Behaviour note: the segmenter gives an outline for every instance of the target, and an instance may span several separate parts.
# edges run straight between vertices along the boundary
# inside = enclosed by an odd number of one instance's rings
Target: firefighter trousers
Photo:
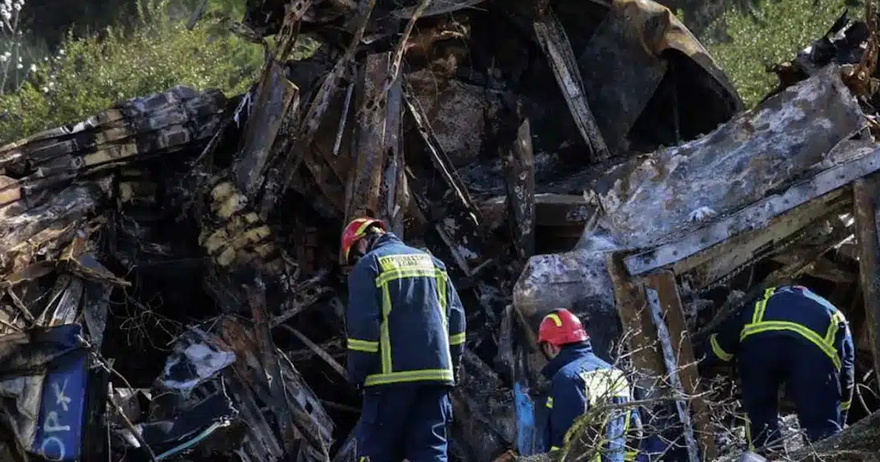
[[[805,339],[780,333],[762,333],[746,339],[742,344],[738,362],[743,392],[743,403],[749,419],[748,436],[753,447],[758,449],[768,447],[779,449],[778,394],[781,385],[786,384],[786,394],[795,404],[799,422],[809,441],[814,442],[839,432],[842,428],[840,405],[842,396],[840,388],[840,374],[825,353]]]
[[[358,462],[398,462],[405,459],[411,462],[447,462],[447,430],[452,420],[452,408],[449,396],[450,387],[436,384],[399,384],[366,388],[364,392],[362,413],[356,434]]]

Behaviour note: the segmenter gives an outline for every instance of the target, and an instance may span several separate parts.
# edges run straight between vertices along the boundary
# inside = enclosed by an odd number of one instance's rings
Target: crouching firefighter
[[[708,365],[718,361],[731,361],[736,355],[742,388],[743,404],[748,416],[747,435],[751,450],[764,453],[781,448],[778,418],[778,389],[785,382],[788,394],[795,404],[800,425],[811,443],[840,432],[843,428],[852,399],[854,376],[854,348],[850,330],[844,315],[829,302],[805,287],[795,285],[767,289],[762,297],[730,317],[709,340],[703,364]]]
[[[551,393],[546,405],[550,408],[549,417],[544,433],[545,451],[561,449],[573,437],[572,426],[578,418],[589,412],[596,412],[596,420],[601,423],[593,427],[598,442],[596,462],[619,462],[635,460],[637,453],[633,448],[638,445],[637,439],[640,426],[637,409],[622,406],[630,402],[631,392],[629,383],[623,372],[617,369],[593,354],[590,339],[577,316],[565,309],[560,309],[545,316],[540,325],[538,340],[544,353],[550,359],[541,372],[551,381]],[[628,438],[633,445],[627,446]]]
[[[392,233],[386,231],[384,222],[369,218],[358,218],[347,225],[342,234],[342,251],[346,260],[354,266],[348,280],[349,302],[346,317],[347,330],[348,370],[351,381],[363,390],[363,404],[361,418],[356,431],[357,462],[447,461],[447,427],[452,421],[452,408],[449,394],[457,379],[457,372],[465,341],[465,317],[462,305],[442,262],[423,251],[407,246]]]

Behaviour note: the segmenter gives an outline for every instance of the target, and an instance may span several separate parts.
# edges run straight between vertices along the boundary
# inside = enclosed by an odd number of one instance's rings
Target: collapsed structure
[[[527,456],[539,448],[543,392],[533,331],[547,310],[569,306],[584,319],[600,357],[627,363],[670,441],[670,457],[714,459],[718,433],[694,363],[694,346],[730,311],[767,286],[803,272],[837,285],[832,298],[852,321],[865,372],[877,358],[877,236],[873,198],[880,153],[873,136],[877,31],[873,12],[866,23],[844,21],[795,62],[779,68],[780,91],[748,112],[727,78],[700,44],[666,8],[647,0],[458,1],[249,0],[243,26],[255,37],[275,37],[262,74],[250,92],[228,99],[217,91],[196,92],[183,87],[123,102],[79,124],[57,128],[0,148],[2,179],[0,341],[2,460],[102,460],[108,453],[129,460],[224,457],[234,460],[352,460],[357,393],[344,379],[345,272],[338,255],[338,232],[349,218],[366,215],[382,218],[400,236],[445,260],[469,315],[462,382],[454,393],[453,459],[490,462],[512,449]],[[321,46],[307,59],[292,62],[290,54],[300,33],[316,38]],[[562,459],[590,451],[575,442]]]

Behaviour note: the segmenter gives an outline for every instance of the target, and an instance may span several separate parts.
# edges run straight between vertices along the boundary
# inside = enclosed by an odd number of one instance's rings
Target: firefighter
[[[599,358],[593,353],[590,339],[577,316],[565,309],[560,309],[546,315],[540,324],[538,340],[543,352],[549,359],[541,373],[551,381],[551,393],[545,405],[549,408],[549,415],[544,434],[545,450],[554,451],[562,448],[570,438],[569,431],[576,420],[592,408],[608,404],[619,405],[629,403],[631,395],[630,386],[623,372]],[[603,444],[598,449],[600,455],[594,460],[621,462],[625,460],[634,460],[637,454],[627,449],[627,436],[633,434],[631,430],[639,427],[638,414],[634,409],[621,407],[609,411],[608,415],[598,417],[608,423],[601,428],[596,428],[597,434],[602,435]]]
[[[408,246],[386,228],[382,221],[370,218],[357,218],[343,230],[341,247],[345,260],[354,266],[349,277],[349,303],[346,315],[349,380],[363,390],[362,414],[356,433],[358,462],[410,461],[447,461],[447,426],[451,423],[452,411],[449,393],[457,380],[457,372],[465,341],[465,321],[464,310],[443,263],[425,252]]]
[[[723,323],[718,332],[710,336],[702,364],[710,365],[718,361],[730,362],[736,355],[745,411],[748,415],[747,432],[750,449],[765,453],[781,448],[778,418],[778,389],[785,382],[787,394],[795,404],[800,424],[810,442],[815,442],[843,430],[852,398],[854,379],[854,348],[850,330],[844,315],[829,302],[801,285],[790,285],[767,289],[762,297],[753,304],[748,305]]]

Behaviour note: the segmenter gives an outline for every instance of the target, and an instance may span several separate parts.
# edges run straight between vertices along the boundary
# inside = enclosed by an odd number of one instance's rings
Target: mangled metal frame
[[[327,290],[320,276],[303,280],[300,267],[285,251],[270,218],[279,213],[279,198],[291,190],[314,199],[322,214],[339,220],[366,212],[386,218],[396,232],[403,232],[405,214],[429,231],[463,280],[473,281],[495,261],[486,251],[490,226],[434,132],[430,119],[400,69],[409,34],[419,18],[455,12],[481,2],[419,2],[416,7],[396,10],[393,15],[408,22],[392,53],[369,54],[363,67],[355,61],[355,53],[376,37],[364,38],[377,0],[360,3],[338,0],[313,7],[311,0],[273,2],[284,9],[273,20],[278,27],[276,41],[257,86],[243,97],[234,112],[223,114],[226,101],[215,92],[200,94],[181,89],[104,114],[80,126],[44,134],[26,141],[28,153],[14,145],[0,153],[0,166],[15,174],[16,180],[3,182],[3,203],[21,202],[29,209],[17,216],[14,246],[0,247],[3,264],[19,265],[40,252],[57,255],[54,243],[70,241],[89,216],[111,201],[136,201],[142,185],[137,179],[118,183],[82,181],[82,175],[141,159],[140,153],[166,155],[196,146],[204,146],[185,183],[193,186],[187,210],[200,226],[199,244],[212,261],[204,284],[223,312],[234,313],[251,304],[260,343],[252,348],[271,375],[285,377],[267,331],[307,309]],[[585,202],[576,196],[546,195],[536,190],[531,120],[519,116],[508,144],[499,147],[507,175],[506,209],[512,219],[518,259],[525,260],[534,252],[536,222],[565,227],[579,226],[586,221]],[[611,155],[590,108],[589,97],[570,41],[552,9],[542,7],[529,23],[582,139],[593,152],[592,163]],[[472,448],[483,459],[515,440],[512,427],[492,425],[491,413],[511,412],[495,372],[473,354],[465,361],[469,376],[455,398],[455,407],[476,426],[458,437],[472,445],[491,440],[495,446]],[[284,66],[301,26],[318,24],[345,14],[352,16],[345,26],[352,40],[316,88],[299,88],[289,80]],[[308,460],[327,460],[330,436],[320,403],[311,401],[322,427],[315,431],[311,415],[281,413],[277,418],[282,441],[256,453],[275,458],[297,450]],[[430,160],[427,172],[404,163],[401,127],[412,120]],[[238,272],[253,268],[289,298],[271,320],[265,305],[265,285],[239,284]],[[447,189],[442,197],[452,197],[444,211],[449,218],[440,218],[435,204],[441,201],[418,187],[437,174]],[[236,131],[241,139],[229,167],[217,170],[211,161],[217,152],[230,149],[224,142],[228,131]],[[132,123],[149,108],[167,104],[163,120]],[[270,390],[261,390],[263,402],[280,403],[282,381],[276,380]],[[47,188],[62,185],[62,192],[53,198],[42,194]],[[325,138],[332,138],[333,149],[318,147]],[[328,109],[343,101],[339,118]],[[302,437],[311,441],[298,449],[291,446]],[[93,141],[89,130],[100,125],[103,129]],[[604,9],[627,2],[599,3]],[[119,279],[103,273],[104,280],[120,283]],[[67,315],[78,307],[65,302]],[[38,265],[29,271],[55,271]],[[706,53],[699,45],[692,56]],[[711,58],[703,69],[712,72]],[[490,387],[495,394],[477,393]],[[12,293],[13,308],[21,308]],[[270,27],[253,27],[265,34]],[[6,212],[19,213],[14,204]],[[72,266],[70,272],[86,271]],[[347,137],[356,141],[347,147]]]

